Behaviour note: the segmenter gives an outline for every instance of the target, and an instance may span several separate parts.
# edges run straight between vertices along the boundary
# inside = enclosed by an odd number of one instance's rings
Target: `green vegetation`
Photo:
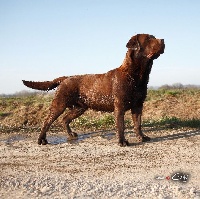
[[[0,112],[0,115],[1,117],[4,116],[5,113],[4,112]]]
[[[86,116],[82,116],[78,118],[72,123],[72,127],[76,129],[83,130],[89,129],[92,130],[97,130],[114,129],[115,127],[115,125],[114,116],[110,114],[105,114],[107,115],[103,115],[99,118],[92,119],[92,118]],[[172,128],[174,129],[183,127],[194,128],[200,128],[200,120],[198,119],[193,119],[183,120],[179,118],[173,117],[164,117],[158,120],[144,120],[142,126],[145,127],[154,127],[170,129]],[[130,119],[126,119],[125,122],[125,127],[128,128],[133,128],[133,124],[131,120]]]
[[[97,117],[93,118],[89,116],[81,116],[73,121],[72,126],[73,128],[82,129],[90,129],[94,130],[99,129],[104,129],[113,128],[114,126],[114,117],[110,114],[103,114],[99,117]]]
[[[81,116],[73,121],[71,126],[76,129],[80,129],[84,130],[89,129],[94,130],[98,130],[111,129],[115,128],[115,122],[113,114],[109,113],[104,113],[99,116],[94,118],[89,115],[85,116]],[[131,127],[132,123],[129,119],[125,119],[125,126],[127,127]]]
[[[148,92],[147,96],[146,101],[154,100],[163,98],[164,97],[178,97],[182,95],[194,96],[195,95],[200,95],[200,89],[160,89],[156,90],[148,90]]]
[[[167,129],[174,128],[186,127],[193,128],[200,128],[200,119],[190,119],[186,120],[174,117],[165,117],[163,118],[162,118],[158,120],[154,120],[144,121],[143,124],[144,127],[162,127]]]

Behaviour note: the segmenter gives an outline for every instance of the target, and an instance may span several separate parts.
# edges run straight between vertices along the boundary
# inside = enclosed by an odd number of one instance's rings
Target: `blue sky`
[[[162,0],[144,0],[142,1],[134,0],[28,0],[0,0],[0,94],[4,93],[8,94],[27,89],[21,82],[22,79],[39,81],[50,80],[60,76],[94,73],[103,73],[120,66],[125,56],[127,50],[126,45],[131,36],[140,33],[147,33],[152,34],[158,38],[165,39],[166,48],[165,53],[155,60],[150,77],[149,86],[158,86],[166,84],[180,83],[185,84],[196,84],[200,85],[200,65],[199,61],[200,55],[200,1],[196,0],[170,0],[166,1]]]

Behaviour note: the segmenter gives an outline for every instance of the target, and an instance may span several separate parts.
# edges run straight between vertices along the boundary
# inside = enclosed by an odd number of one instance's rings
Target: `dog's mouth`
[[[154,55],[154,53],[149,53],[147,56],[148,59],[151,59]]]
[[[161,54],[165,53],[164,52],[165,46],[164,41],[163,41],[160,46],[159,50],[156,52],[152,52],[146,55],[148,56],[145,56],[149,59],[157,59],[160,55]]]
[[[157,59],[160,55],[161,54],[163,53],[155,53],[157,54],[153,53],[149,53],[146,57],[151,60]]]

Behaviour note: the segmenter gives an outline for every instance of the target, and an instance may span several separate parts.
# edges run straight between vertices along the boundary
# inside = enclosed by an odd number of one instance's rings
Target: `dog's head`
[[[164,43],[164,39],[157,39],[153,36],[148,34],[138,34],[134,36],[133,36],[129,41],[126,46],[128,48],[133,50],[134,52],[134,56],[137,58],[142,57],[140,56],[145,57],[149,59],[157,59],[160,55],[160,54],[164,53],[165,44]]]

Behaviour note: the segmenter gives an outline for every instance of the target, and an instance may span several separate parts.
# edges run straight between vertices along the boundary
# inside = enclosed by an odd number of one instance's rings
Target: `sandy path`
[[[44,146],[38,146],[36,142],[36,135],[23,137],[17,141],[14,138],[15,134],[0,134],[0,198],[99,198],[166,198],[200,198],[200,131],[196,129],[180,129],[178,130],[159,130],[149,131],[148,135],[154,138],[151,142],[139,144],[133,134],[129,133],[127,135],[128,140],[132,143],[130,147],[123,148],[118,146],[114,137],[109,140],[102,136],[96,136],[85,139],[75,144],[71,144],[63,141],[59,144],[55,144],[56,136],[62,137],[63,135],[53,135],[55,138],[51,144]],[[170,176],[177,172],[182,172],[189,175],[187,182],[174,181],[165,179]],[[165,178],[163,179],[154,179],[159,176]]]

